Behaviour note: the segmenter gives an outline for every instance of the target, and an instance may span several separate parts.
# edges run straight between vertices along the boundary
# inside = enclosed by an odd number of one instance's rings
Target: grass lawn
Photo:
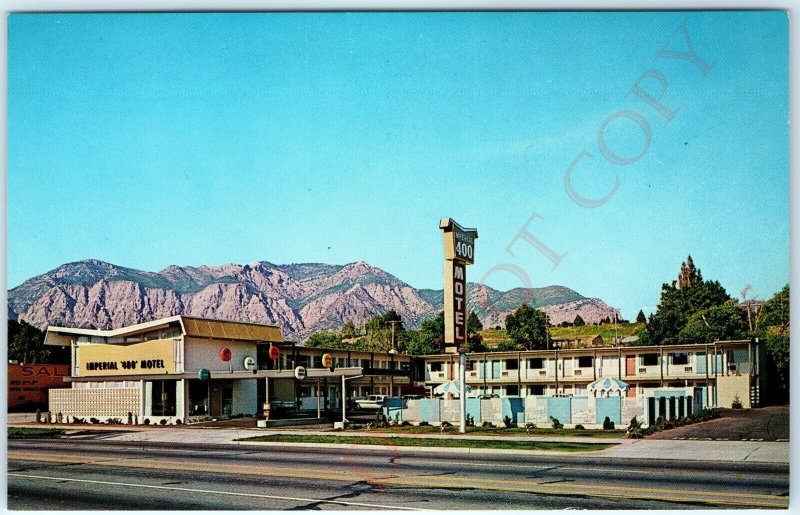
[[[615,334],[620,338],[624,338],[633,335],[644,328],[644,324],[632,323],[623,324],[619,323],[616,328],[616,334],[614,324],[589,325],[574,327],[550,327],[550,336],[554,339],[581,339],[590,337],[598,334],[601,335],[606,343],[612,342]],[[481,335],[488,346],[493,347],[509,339],[505,329],[486,329],[481,331]]]
[[[13,427],[8,427],[8,439],[45,438],[60,435],[64,433],[64,429],[48,428]]]
[[[616,430],[606,431],[599,429],[589,429],[579,430],[571,429],[533,428],[526,432],[526,428],[498,428],[466,427],[468,434],[495,436],[572,436],[606,438],[625,438],[625,430]],[[402,434],[439,434],[441,431],[440,427],[432,426],[394,426],[389,428],[353,429],[353,431],[362,432],[366,431],[379,433]],[[452,427],[447,430],[448,433],[458,433],[458,427]]]
[[[236,439],[239,441],[262,442],[311,443],[353,444],[358,445],[381,445],[431,447],[469,448],[500,449],[556,451],[567,452],[582,452],[602,450],[614,444],[598,443],[549,442],[529,442],[502,440],[471,440],[455,438],[449,439],[420,438],[386,437],[373,437],[334,435],[264,435],[253,437]]]

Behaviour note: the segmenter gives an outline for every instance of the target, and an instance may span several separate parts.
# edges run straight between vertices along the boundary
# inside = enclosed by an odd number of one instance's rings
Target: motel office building
[[[341,409],[342,376],[346,377],[347,399],[373,394],[399,395],[410,386],[411,357],[397,354],[307,349],[282,340],[280,328],[273,326],[178,316],[158,320],[113,330],[49,327],[45,336],[45,344],[71,347],[70,375],[64,378],[72,387],[50,391],[49,407],[54,416],[59,413],[70,422],[73,418],[110,420],[173,424],[240,415],[261,415],[268,398],[273,408],[303,411]],[[322,355],[327,352],[333,356],[334,370],[322,366]],[[301,381],[294,376],[297,366],[305,367],[307,376]],[[280,348],[280,357],[276,360],[269,358],[269,349],[273,346]]]

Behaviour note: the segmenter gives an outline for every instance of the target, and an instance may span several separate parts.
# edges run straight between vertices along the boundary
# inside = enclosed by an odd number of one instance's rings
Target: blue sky
[[[159,270],[170,264],[191,265],[267,261],[346,263],[364,259],[416,287],[442,288],[442,244],[437,220],[447,216],[479,231],[475,263],[467,274],[475,281],[494,267],[518,266],[536,287],[559,283],[619,307],[627,318],[656,309],[661,283],[676,279],[681,262],[690,253],[706,278],[719,280],[735,297],[749,283],[752,296],[767,298],[789,281],[788,20],[782,12],[653,13],[399,13],[10,15],[9,29],[8,283],[11,287],[63,263],[92,257],[139,269]],[[668,81],[661,103],[678,112],[670,122],[630,90],[641,74],[656,68]],[[583,149],[593,155],[576,166],[572,185],[583,197],[603,197],[619,177],[619,188],[603,206],[588,209],[572,201],[565,189],[565,172]],[[541,242],[565,258],[557,266],[523,239],[506,249],[534,212],[540,215],[528,228]],[[714,66],[706,75],[689,59],[655,58],[664,47],[685,53],[684,21],[696,56]],[[609,162],[598,147],[598,131],[606,118],[612,118],[603,133],[608,149],[619,156],[643,156],[628,166]],[[488,285],[506,290],[522,285],[518,276],[500,271],[487,277]],[[618,113],[637,112],[651,129],[648,148],[641,126]],[[661,84],[650,78],[641,85],[657,97]]]

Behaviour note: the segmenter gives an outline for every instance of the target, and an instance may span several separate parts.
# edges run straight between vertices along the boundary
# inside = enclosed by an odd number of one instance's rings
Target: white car
[[[382,408],[384,400],[387,397],[384,395],[369,395],[366,399],[362,399],[356,400],[356,403],[360,409],[378,410]]]

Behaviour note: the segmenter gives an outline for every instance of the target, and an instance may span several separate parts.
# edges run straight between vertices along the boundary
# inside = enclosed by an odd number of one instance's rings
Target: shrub
[[[167,419],[163,419],[160,421],[160,425],[167,425]]]
[[[73,423],[80,424],[84,424],[85,422],[86,421],[82,418],[77,417],[73,416]]]
[[[742,409],[742,404],[738,394],[735,394],[732,401],[732,406],[731,404],[732,409]]]
[[[526,427],[527,430],[534,429],[538,428],[537,427],[535,423],[526,423],[525,427]]]
[[[400,426],[406,427],[407,426],[411,426],[411,423],[409,421],[405,420],[401,422]]]
[[[182,425],[182,420],[180,419],[176,419],[175,424],[176,425]]]
[[[41,415],[41,411],[42,410],[38,409],[36,411],[36,417],[35,419],[37,423],[41,423],[42,419]]]
[[[418,425],[421,426],[428,426],[430,425],[429,422],[422,420],[424,421],[420,421]]]
[[[603,430],[611,430],[615,429],[615,425],[613,421],[610,420],[610,417],[606,416],[603,423]]]
[[[379,428],[383,428],[387,427],[388,423],[387,417],[384,413],[379,411],[376,415],[375,420],[373,424],[373,426]]]
[[[89,419],[92,424],[98,424],[99,422],[100,421],[96,418],[93,417]]]
[[[506,428],[510,428],[514,425],[511,418],[509,416],[505,416],[503,419],[503,422]]]
[[[552,428],[555,429],[561,429],[563,428],[563,424],[557,419],[551,416],[550,418],[552,422]]]
[[[484,421],[481,425],[481,427],[486,428],[493,428],[494,426],[491,422],[487,421]]]
[[[150,424],[150,420],[149,418],[145,418],[143,422],[145,425],[149,425]]]
[[[576,424],[574,428],[576,430],[585,430],[585,427],[581,424]]]
[[[451,427],[453,426],[450,422],[446,421],[443,421],[441,424],[442,427]]]
[[[467,413],[465,417],[466,425],[469,426],[474,426],[474,418],[472,415],[468,414]]]
[[[644,432],[642,429],[642,424],[638,421],[636,417],[634,416],[631,421],[626,431],[627,438],[641,438],[644,436]]]

